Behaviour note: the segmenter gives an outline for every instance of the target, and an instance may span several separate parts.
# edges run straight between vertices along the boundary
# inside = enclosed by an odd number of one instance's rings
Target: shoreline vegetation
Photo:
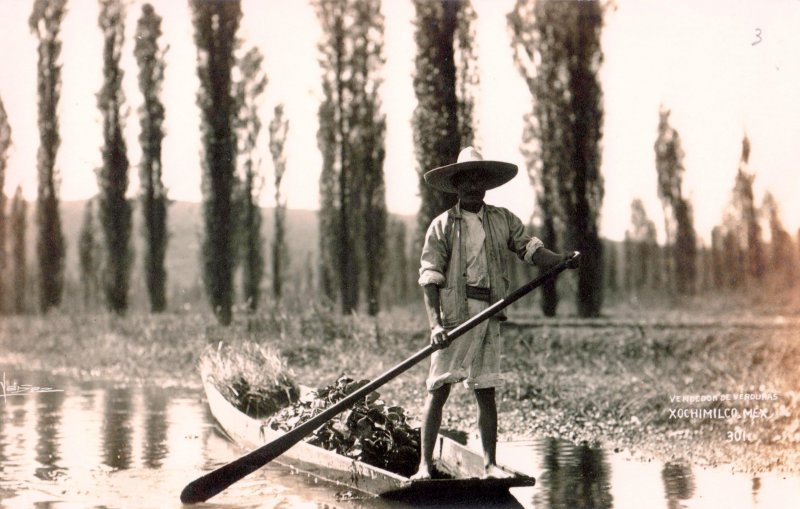
[[[724,312],[712,302],[686,302],[677,310],[654,309],[644,304],[620,306],[600,320],[582,320],[569,317],[546,319],[530,314],[515,314],[503,329],[508,382],[498,393],[500,441],[552,437],[576,443],[600,444],[610,451],[629,453],[634,459],[685,463],[700,467],[729,466],[733,471],[753,473],[772,471],[800,474],[800,321],[795,300],[778,308],[767,303],[748,307],[750,313]],[[319,388],[342,377],[373,378],[427,344],[427,328],[419,308],[397,308],[373,318],[358,314],[343,316],[325,307],[311,306],[299,311],[270,307],[253,315],[238,311],[230,327],[217,326],[213,316],[195,311],[127,315],[50,313],[45,316],[5,316],[0,324],[0,361],[7,367],[44,370],[84,378],[95,377],[129,383],[200,387],[199,359],[210,344],[233,352],[255,343],[278,353],[295,383]],[[386,404],[403,406],[409,416],[420,418],[428,363],[422,362],[380,389]],[[464,388],[457,388],[445,408],[444,427],[474,434],[476,429],[474,397]]]

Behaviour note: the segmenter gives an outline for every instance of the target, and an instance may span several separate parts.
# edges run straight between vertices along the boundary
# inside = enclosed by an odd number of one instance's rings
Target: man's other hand
[[[533,256],[533,260],[534,264],[542,269],[542,270],[547,271],[551,269],[564,261],[566,256],[559,253],[556,253],[545,248],[538,248]]]
[[[567,267],[569,269],[577,269],[579,266],[578,257],[574,251],[573,253],[563,254],[563,261],[568,262]]]

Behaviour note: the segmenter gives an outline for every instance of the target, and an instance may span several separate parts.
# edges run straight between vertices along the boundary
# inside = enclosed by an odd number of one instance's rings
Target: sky
[[[746,133],[752,146],[749,170],[756,174],[754,189],[758,203],[769,190],[781,205],[785,227],[795,234],[800,224],[800,95],[796,91],[800,82],[800,0],[726,0],[617,0],[616,8],[607,12],[602,38],[604,61],[599,75],[604,96],[604,124],[601,145],[605,195],[600,222],[602,236],[621,241],[629,224],[631,200],[641,198],[663,241],[663,216],[657,195],[654,150],[660,107],[669,108],[671,125],[679,132],[685,153],[684,193],[693,201],[697,234],[708,243],[711,228],[720,222],[731,193]],[[277,103],[284,103],[290,125],[287,143],[287,168],[282,188],[290,208],[317,209],[321,157],[316,142],[318,106],[322,98],[317,46],[322,36],[310,4],[295,0],[243,0],[242,52],[256,45],[265,56],[264,68],[269,80],[262,104],[262,117],[266,126]],[[514,0],[472,0],[479,19],[475,28],[480,80],[477,101],[477,144],[485,158],[516,163],[521,169],[514,181],[486,194],[488,203],[505,206],[527,221],[536,203],[520,150],[523,115],[531,109],[531,97],[514,63],[505,16],[513,9]],[[70,0],[62,28],[62,94],[59,109],[62,141],[57,160],[63,200],[87,199],[97,192],[95,169],[101,165],[102,131],[95,97],[102,84],[102,35],[97,23],[97,1]],[[167,115],[163,157],[166,184],[171,199],[200,201],[200,142],[195,49],[187,1],[151,0],[162,18],[162,44],[168,45],[163,96]],[[387,119],[385,175],[389,211],[413,215],[419,207],[418,186],[410,120],[416,101],[412,87],[414,67],[414,9],[411,0],[383,0],[386,63],[383,70],[382,103]],[[9,155],[5,191],[9,196],[20,183],[28,199],[35,199],[38,137],[36,122],[36,39],[29,31],[30,0],[3,0],[4,14],[0,23],[0,92],[12,129],[13,146]],[[128,112],[126,134],[131,170],[130,194],[138,190],[138,108],[142,99],[135,80],[138,71],[133,54],[133,36],[143,1],[129,0],[123,63]],[[263,129],[259,147],[266,181],[261,204],[274,205],[274,187],[267,129]]]

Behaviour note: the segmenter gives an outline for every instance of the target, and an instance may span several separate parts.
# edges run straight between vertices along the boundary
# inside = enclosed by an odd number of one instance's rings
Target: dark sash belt
[[[467,298],[474,299],[486,302],[491,302],[491,294],[489,288],[485,288],[470,286],[466,286],[466,294]]]

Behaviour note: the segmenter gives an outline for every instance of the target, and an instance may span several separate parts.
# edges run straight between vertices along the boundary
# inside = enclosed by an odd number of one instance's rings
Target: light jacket
[[[440,309],[443,328],[453,328],[469,318],[466,293],[466,241],[461,242],[463,222],[459,203],[434,219],[427,230],[421,257],[419,285],[436,284],[440,290]],[[528,236],[520,219],[505,208],[488,205],[484,205],[483,227],[486,237],[484,242],[490,281],[491,303],[506,296],[509,284],[507,265],[506,249],[516,253],[519,258],[530,264],[535,251],[544,245],[537,237]],[[506,316],[502,312],[495,316],[499,320],[505,320]]]

